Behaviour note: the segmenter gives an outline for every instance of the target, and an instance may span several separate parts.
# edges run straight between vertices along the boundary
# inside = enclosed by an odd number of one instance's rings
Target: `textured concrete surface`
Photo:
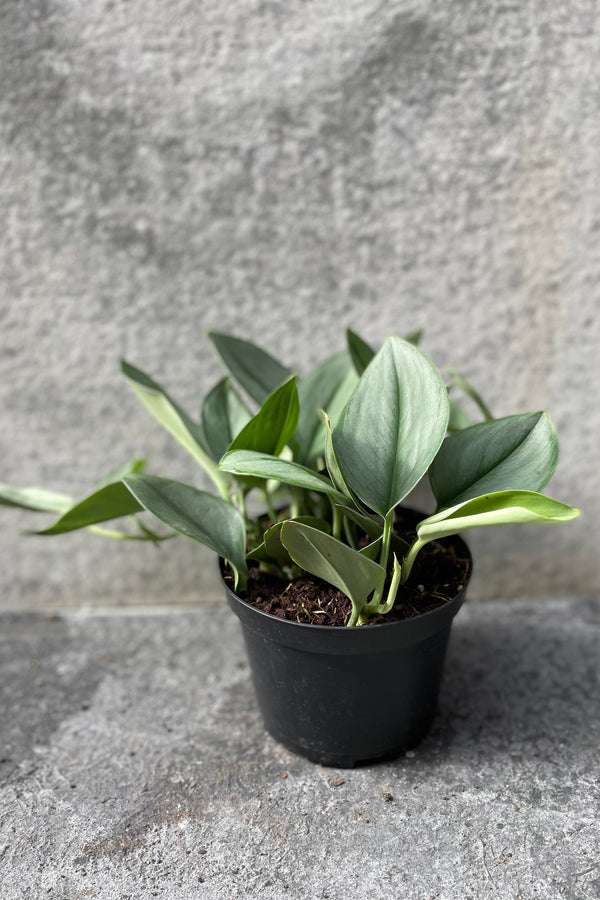
[[[563,457],[551,493],[585,509],[586,517],[562,530],[510,530],[472,537],[480,565],[471,591],[477,597],[596,595],[600,587],[595,543],[600,517],[597,453],[600,412],[592,386],[598,379],[600,248],[599,8],[595,0],[571,0],[569,4],[466,0],[315,0],[311,2],[176,0],[0,1],[0,480],[20,485],[41,484],[83,495],[98,477],[132,455],[148,454],[158,472],[192,480],[199,477],[128,394],[118,375],[117,358],[124,355],[162,380],[192,411],[220,373],[203,335],[207,328],[227,329],[273,346],[299,371],[341,345],[341,325],[351,324],[372,341],[425,324],[428,348],[440,364],[454,364],[478,385],[497,414],[546,407],[560,429]],[[110,546],[82,535],[45,543],[20,537],[30,518],[1,514],[4,565],[0,572],[0,601],[4,606],[189,601],[210,592],[202,553],[180,541],[159,557],[148,548]]]
[[[256,709],[237,621],[222,605],[173,613],[121,612],[1,615],[0,668],[3,713],[0,722],[0,894],[4,900],[99,898],[103,900],[205,898],[290,898],[452,900],[555,900],[596,900],[600,891],[600,709],[598,705],[600,603],[561,599],[547,603],[514,601],[466,605],[455,622],[439,711],[430,737],[414,752],[394,762],[355,770],[326,770],[291,754],[265,735]]]

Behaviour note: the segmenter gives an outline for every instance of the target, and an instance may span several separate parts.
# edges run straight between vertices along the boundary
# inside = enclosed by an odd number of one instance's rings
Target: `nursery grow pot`
[[[348,628],[298,623],[267,614],[246,602],[225,585],[228,604],[240,621],[257,698],[267,732],[287,748],[315,762],[336,767],[346,767],[393,758],[417,745],[429,731],[435,711],[452,622],[466,595],[468,577],[459,592],[442,606],[406,620]],[[468,549],[460,538],[453,539],[463,557],[472,560]]]

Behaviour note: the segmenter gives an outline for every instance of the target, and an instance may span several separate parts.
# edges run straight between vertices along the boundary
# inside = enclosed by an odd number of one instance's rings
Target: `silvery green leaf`
[[[382,590],[385,577],[385,570],[371,559],[338,540],[311,527],[292,521],[285,521],[281,531],[281,541],[295,562],[305,570],[335,586],[351,599],[353,610],[351,621],[353,625],[363,609],[367,604],[369,595],[375,590]]]
[[[272,479],[290,485],[308,490],[327,494],[337,501],[347,502],[347,498],[336,489],[329,479],[299,464],[270,455],[251,451],[230,451],[224,456],[219,465],[224,471],[241,476],[250,476],[265,479]]]
[[[201,426],[193,421],[182,408],[175,403],[159,385],[143,372],[122,360],[122,370],[137,397],[149,411],[166,429],[200,464],[211,478],[223,496],[227,496],[229,480],[218,468],[207,449],[206,442]]]
[[[472,426],[446,438],[430,468],[429,477],[439,508],[451,506],[484,494],[505,490],[539,491],[546,485],[555,469],[558,457],[558,441],[554,427],[546,413],[537,412],[510,416]]]
[[[344,480],[361,501],[384,517],[402,500],[424,475],[438,450],[446,432],[449,413],[447,390],[438,370],[424,353],[413,345],[398,338],[389,337],[366,369],[333,431],[333,444]]]
[[[204,544],[220,556],[228,560],[235,572],[236,589],[244,590],[247,581],[246,548],[246,533],[243,517],[233,505],[218,497],[177,481],[147,475],[133,475],[125,478],[123,484],[140,507],[147,510],[175,531]]]
[[[343,352],[328,359],[316,366],[310,373],[299,380],[298,389],[300,408],[298,424],[294,442],[296,460],[304,464],[309,465],[325,453],[325,429],[319,413],[324,409],[335,423],[357,382],[357,376],[353,369],[347,352]]]
[[[14,488],[5,484],[0,484],[0,505],[16,507],[38,512],[64,513],[73,505],[73,498],[67,495],[39,488]]]
[[[266,352],[252,343],[235,337],[211,331],[208,336],[216,349],[225,365],[239,385],[244,389],[249,396],[261,405],[269,395],[292,375],[291,371]]]
[[[206,444],[214,460],[218,461],[227,450],[234,439],[250,420],[251,414],[233,387],[230,378],[223,378],[206,396],[202,405],[202,425]]]

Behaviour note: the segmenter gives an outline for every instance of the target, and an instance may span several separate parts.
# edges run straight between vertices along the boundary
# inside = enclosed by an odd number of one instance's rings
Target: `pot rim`
[[[462,605],[473,570],[472,554],[461,536],[455,535],[451,539],[460,544],[461,553],[471,561],[470,569],[459,592],[444,605],[404,620],[357,626],[352,628],[299,622],[278,617],[257,608],[236,594],[225,582],[223,576],[223,559],[219,558],[219,568],[229,605],[244,626],[261,633],[268,640],[276,640],[285,645],[315,652],[361,652],[367,643],[380,650],[392,649],[402,644],[413,644],[425,639],[450,623]]]

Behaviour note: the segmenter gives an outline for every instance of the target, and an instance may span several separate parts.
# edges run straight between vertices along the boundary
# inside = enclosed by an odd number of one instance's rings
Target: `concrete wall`
[[[0,480],[23,486],[35,483],[83,495],[98,477],[135,453],[148,455],[158,473],[199,482],[194,467],[138,406],[117,372],[121,354],[151,373],[192,409],[220,371],[204,335],[208,328],[230,331],[271,347],[301,372],[343,342],[342,327],[350,324],[372,341],[425,324],[425,347],[440,364],[452,363],[479,386],[497,415],[543,407],[552,415],[561,436],[562,458],[549,494],[584,508],[584,517],[567,527],[494,530],[471,537],[478,559],[472,597],[585,594],[599,590],[596,538],[600,524],[598,449],[600,222],[600,26],[596,0],[502,2],[357,0],[235,0],[231,3],[143,0],[0,0]],[[1,515],[0,603],[6,605],[192,601],[216,586],[210,556],[184,538],[162,548],[105,542],[84,533],[53,539],[22,537],[32,517],[6,510]]]

